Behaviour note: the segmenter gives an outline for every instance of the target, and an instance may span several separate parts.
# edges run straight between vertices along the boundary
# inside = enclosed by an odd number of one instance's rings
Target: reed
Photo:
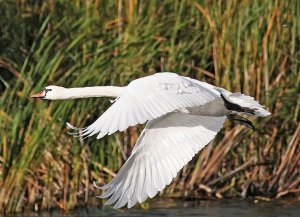
[[[277,198],[287,195],[299,195],[300,189],[300,96],[300,2],[296,0],[212,1],[201,0],[163,1],[142,1],[134,0],[102,1],[98,0],[32,1],[25,0],[9,1],[0,0],[0,106],[0,212],[18,212],[28,209],[36,211],[56,207],[67,210],[86,203],[102,203],[92,196],[99,194],[92,186],[93,179],[103,185],[114,176],[128,156],[143,126],[135,127],[100,140],[93,138],[81,141],[66,134],[65,122],[69,121],[76,126],[87,126],[110,106],[108,99],[87,99],[58,102],[32,101],[29,96],[46,85],[53,84],[69,87],[100,85],[127,85],[130,80],[160,71],[171,71],[209,82],[236,92],[240,91],[254,96],[272,112],[271,117],[255,120],[256,131],[252,132],[244,127],[227,124],[215,141],[198,154],[179,174],[175,180],[162,194],[172,196],[189,195],[195,197],[207,196],[220,198],[232,196],[241,197],[253,196],[262,199]]]

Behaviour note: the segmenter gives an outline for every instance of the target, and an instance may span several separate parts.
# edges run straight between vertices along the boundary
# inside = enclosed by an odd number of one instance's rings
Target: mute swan
[[[88,136],[97,135],[97,139],[118,131],[123,131],[130,126],[147,123],[136,143],[131,155],[114,178],[106,185],[99,187],[94,183],[95,187],[107,191],[98,198],[109,198],[106,204],[119,208],[127,205],[129,209],[138,202],[142,204],[148,197],[152,198],[175,178],[180,169],[185,165],[207,144],[213,139],[221,128],[227,116],[230,120],[254,129],[252,123],[247,119],[237,115],[238,112],[250,115],[265,117],[271,114],[251,97],[240,93],[232,93],[224,89],[191,78],[168,72],[163,72],[131,81],[128,86],[122,87],[107,86],[101,87],[67,88],[49,85],[31,97],[52,100],[58,100],[93,97],[115,97],[114,103],[89,127],[78,129],[67,123],[70,128],[80,132],[82,136]]]

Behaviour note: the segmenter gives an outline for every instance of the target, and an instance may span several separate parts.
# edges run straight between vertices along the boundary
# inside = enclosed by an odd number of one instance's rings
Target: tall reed
[[[93,99],[71,100],[59,102],[33,101],[28,97],[46,85],[53,84],[69,87],[100,85],[125,85],[134,79],[161,71],[171,71],[215,84],[236,92],[242,92],[254,96],[273,113],[269,118],[254,120],[258,131],[252,132],[244,127],[227,124],[214,142],[210,144],[185,167],[163,194],[174,196],[188,195],[197,197],[205,195],[222,198],[228,196],[246,197],[251,196],[270,198],[288,195],[299,195],[300,187],[300,125],[299,120],[300,96],[300,67],[300,2],[295,0],[255,1],[195,1],[191,0],[173,1],[140,1],[134,0],[102,1],[98,0],[54,1],[4,1],[0,1],[0,94],[0,211],[5,212],[18,212],[26,209],[37,210],[55,207],[67,210],[92,201],[102,203],[92,196],[98,194],[91,184],[94,179],[102,185],[112,178],[127,158],[142,128],[138,126],[100,140],[93,138],[81,141],[66,134],[65,122],[69,121],[76,126],[85,126],[92,122],[110,106],[108,99]]]

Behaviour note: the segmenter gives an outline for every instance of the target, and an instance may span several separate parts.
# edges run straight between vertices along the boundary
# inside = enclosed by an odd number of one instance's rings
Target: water
[[[116,210],[108,206],[100,207],[91,206],[86,208],[82,208],[68,212],[63,212],[56,210],[50,212],[34,213],[26,213],[7,215],[9,217],[19,217],[23,216],[34,217],[94,217],[98,216],[107,217],[115,216],[120,217],[131,216],[136,217],[140,216],[145,217],[158,217],[162,216],[167,217],[199,216],[208,217],[233,217],[237,216],[248,217],[300,217],[300,201],[295,200],[293,201],[274,201],[268,202],[264,201],[236,200],[208,201],[185,201],[164,199],[160,199],[150,203],[151,204],[148,209],[143,209],[137,208]]]

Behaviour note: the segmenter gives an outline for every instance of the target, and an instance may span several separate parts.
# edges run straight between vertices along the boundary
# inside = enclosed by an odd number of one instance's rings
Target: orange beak
[[[45,90],[43,90],[39,92],[38,93],[31,96],[31,98],[44,98],[45,96]]]

